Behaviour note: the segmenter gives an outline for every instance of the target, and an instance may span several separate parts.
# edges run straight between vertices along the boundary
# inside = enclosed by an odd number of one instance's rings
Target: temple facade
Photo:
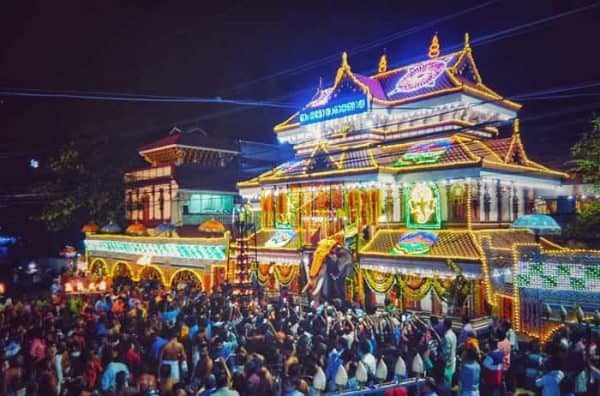
[[[329,268],[333,246],[345,246],[353,253],[355,272],[344,281],[345,297],[370,306],[392,303],[404,309],[456,315],[487,316],[493,313],[521,323],[517,278],[518,267],[517,247],[533,245],[547,253],[562,251],[561,247],[526,230],[511,229],[510,225],[521,216],[534,213],[572,213],[572,186],[567,185],[568,174],[547,167],[529,158],[522,141],[518,115],[521,105],[506,98],[485,83],[476,65],[467,34],[463,48],[455,52],[443,54],[438,38],[434,36],[424,61],[395,68],[389,67],[387,55],[381,56],[374,75],[363,75],[352,70],[348,56],[344,53],[331,86],[318,88],[314,96],[304,107],[273,128],[278,140],[293,145],[295,157],[258,176],[238,183],[241,195],[256,214],[260,228],[250,240],[257,250],[257,272],[259,281],[270,290],[285,288],[299,293],[307,289],[315,299],[323,292],[324,284],[336,284],[342,264]],[[500,128],[512,130],[508,137],[500,136]]]
[[[288,158],[290,154],[276,145],[240,140],[236,141],[212,137],[200,130],[174,128],[165,137],[141,147],[138,154],[147,163],[144,167],[126,172],[124,176],[126,220],[130,223],[123,232],[114,224],[99,228],[89,224],[83,229],[86,233],[85,244],[89,273],[96,277],[125,277],[136,281],[155,280],[167,286],[175,285],[182,282],[194,284],[204,290],[210,290],[216,285],[225,283],[234,205],[239,204],[236,183],[240,178],[253,176]]]

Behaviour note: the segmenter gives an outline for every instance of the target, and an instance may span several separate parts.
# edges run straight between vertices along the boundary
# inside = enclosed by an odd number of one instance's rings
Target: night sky
[[[163,2],[153,1],[78,1],[14,1],[5,3],[0,17],[0,88],[91,91],[280,101],[301,107],[314,92],[321,76],[326,84],[332,81],[343,50],[348,50],[352,70],[366,74],[374,72],[380,55],[385,49],[392,67],[425,58],[432,34],[439,32],[442,49],[462,43],[465,30],[475,39],[593,3],[589,1],[502,1],[385,43],[382,38],[473,6],[481,1],[367,1],[234,1]],[[29,157],[47,158],[61,143],[94,135],[115,135],[124,141],[146,143],[166,133],[172,126],[192,123],[212,134],[274,142],[273,126],[294,111],[285,109],[196,104],[99,102],[94,101],[0,96],[0,157],[2,177],[25,175]],[[474,55],[485,83],[504,96],[600,80],[597,46],[600,6],[588,11],[529,28],[526,32],[482,45],[473,45]],[[552,163],[568,156],[568,148],[587,127],[592,112],[600,109],[599,86],[594,90],[569,92],[569,97],[523,102],[522,129],[527,148],[533,157]],[[273,74],[323,59],[316,66],[277,76]],[[380,42],[358,53],[353,48],[372,41]],[[570,96],[584,92],[586,96]]]

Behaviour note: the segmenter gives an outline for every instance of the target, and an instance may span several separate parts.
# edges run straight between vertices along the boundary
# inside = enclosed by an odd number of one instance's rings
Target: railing
[[[169,164],[169,166],[165,166],[153,167],[145,169],[141,169],[128,172],[125,173],[124,178],[124,182],[128,183],[164,177],[168,177],[172,176],[172,168]]]
[[[409,378],[396,382],[386,383],[370,387],[363,387],[359,389],[354,390],[342,391],[338,391],[324,394],[327,395],[332,395],[353,396],[364,395],[381,394],[385,391],[395,389],[399,387],[404,387],[409,388],[416,387],[416,394],[420,396],[420,389],[419,385],[425,382],[425,379],[413,377],[414,378]]]

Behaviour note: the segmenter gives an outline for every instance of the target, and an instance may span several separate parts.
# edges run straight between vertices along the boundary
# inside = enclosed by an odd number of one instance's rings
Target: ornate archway
[[[109,271],[107,262],[103,259],[97,258],[92,260],[92,263],[90,267],[90,272],[92,275],[100,277],[108,275]]]
[[[171,286],[176,286],[181,283],[187,284],[188,285],[192,284],[201,289],[202,290],[204,289],[201,277],[195,272],[191,270],[184,269],[180,269],[175,272],[172,276],[170,282]]]
[[[117,262],[114,266],[113,268],[112,275],[114,278],[119,277],[124,277],[128,278],[133,279],[133,272],[130,264],[125,262]]]
[[[165,281],[164,276],[161,270],[157,267],[153,265],[147,265],[143,267],[139,274],[139,280],[141,281],[152,280],[156,280],[165,285]]]

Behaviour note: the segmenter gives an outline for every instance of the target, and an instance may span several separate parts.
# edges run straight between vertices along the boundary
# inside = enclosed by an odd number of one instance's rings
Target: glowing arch
[[[148,264],[143,267],[139,272],[138,278],[139,280],[140,281],[152,279],[160,280],[163,285],[167,285],[164,274],[161,269],[157,266],[152,264]],[[157,273],[158,277],[153,277],[146,276],[153,273]]]
[[[170,281],[170,285],[174,285],[177,281],[186,281],[190,280],[195,282],[204,291],[204,287],[203,283],[202,278],[199,274],[192,270],[188,269],[178,269],[171,277]]]
[[[114,277],[120,276],[124,276],[133,279],[134,273],[134,272],[130,263],[123,261],[118,261],[120,262],[116,262],[113,266],[112,275]]]
[[[109,266],[106,260],[102,258],[93,258],[92,261],[90,268],[90,273],[96,275],[104,276],[109,274]]]

